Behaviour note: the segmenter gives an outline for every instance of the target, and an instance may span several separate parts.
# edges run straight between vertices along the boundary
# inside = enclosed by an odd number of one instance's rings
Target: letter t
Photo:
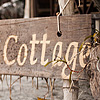
[[[33,65],[37,62],[37,59],[36,59],[33,61],[34,56],[35,52],[35,44],[39,44],[39,41],[36,40],[36,34],[35,34],[33,35],[32,36],[32,41],[30,41],[30,44],[32,44],[31,53],[30,60],[30,64]]]
[[[47,39],[47,34],[44,34],[43,37],[43,41],[39,42],[42,44],[42,48],[41,61],[41,65],[44,65],[48,62],[48,58],[45,62],[44,60],[46,48],[46,44],[49,44],[50,42],[51,41],[46,41]]]

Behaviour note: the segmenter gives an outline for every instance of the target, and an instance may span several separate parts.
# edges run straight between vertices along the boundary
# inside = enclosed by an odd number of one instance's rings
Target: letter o
[[[27,46],[28,45],[24,44],[20,47],[18,54],[17,61],[20,66],[22,66],[25,62],[27,58],[27,49],[28,51]],[[24,54],[24,58],[22,62],[20,60],[22,48],[24,48],[25,49]]]

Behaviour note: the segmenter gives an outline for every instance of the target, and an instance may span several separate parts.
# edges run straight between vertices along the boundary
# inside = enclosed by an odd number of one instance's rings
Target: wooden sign
[[[60,62],[55,65],[52,69],[51,65],[52,66],[54,62],[46,67],[44,67],[45,64],[50,61],[56,59],[63,58],[65,55],[66,60],[67,60],[69,65],[73,70],[78,69],[80,69],[85,66],[83,53],[82,53],[77,56],[78,50],[80,44],[84,39],[87,36],[91,34],[91,15],[76,15],[72,16],[69,16],[61,17],[61,22],[60,20],[62,35],[63,36],[59,37],[57,35],[57,24],[56,17],[40,18],[21,19],[5,20],[0,21],[0,74],[17,75],[23,76],[40,77],[59,78],[68,78],[69,71],[64,69],[66,69],[66,65]]]

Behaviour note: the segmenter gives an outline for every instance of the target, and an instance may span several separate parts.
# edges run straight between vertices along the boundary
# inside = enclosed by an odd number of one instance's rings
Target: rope
[[[57,16],[58,18],[60,16],[66,7],[70,1],[71,0],[68,0],[61,11],[60,12]]]

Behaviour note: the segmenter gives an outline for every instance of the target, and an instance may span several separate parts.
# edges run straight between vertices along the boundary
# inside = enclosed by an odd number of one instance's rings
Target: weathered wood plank
[[[57,55],[63,58],[65,56],[67,60],[69,60],[78,52],[78,48],[80,44],[84,39],[87,36],[91,34],[91,15],[75,15],[73,16],[69,16],[61,17],[61,26],[62,36],[60,37],[57,36],[57,28],[56,17],[40,18],[22,19],[6,20],[0,21],[0,74],[5,74],[20,75],[40,77],[59,78],[69,78],[67,77],[62,76],[62,69],[63,69],[65,65],[60,63],[52,68],[51,69],[52,64],[48,65],[45,69],[44,65],[48,62],[56,58],[52,57]],[[71,65],[77,69],[81,69],[84,64],[82,64],[82,55],[80,55],[75,57]],[[68,70],[65,71],[66,75],[70,74]],[[75,77],[75,73],[73,76]]]

